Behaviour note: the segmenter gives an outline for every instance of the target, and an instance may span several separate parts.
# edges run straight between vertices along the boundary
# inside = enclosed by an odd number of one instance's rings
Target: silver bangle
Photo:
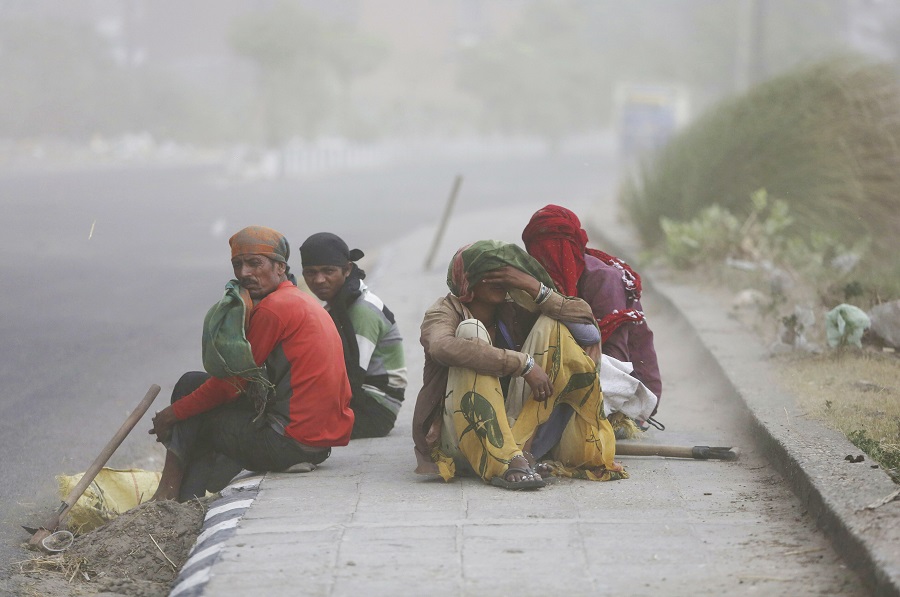
[[[525,366],[522,371],[521,376],[525,376],[534,368],[535,364],[534,358],[530,355],[526,355],[526,362]]]
[[[535,297],[535,302],[539,305],[546,301],[549,297],[552,291],[551,289],[542,283],[538,294],[536,298]]]

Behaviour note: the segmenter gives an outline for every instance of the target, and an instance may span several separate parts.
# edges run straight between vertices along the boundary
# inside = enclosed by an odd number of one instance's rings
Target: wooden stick
[[[462,182],[462,175],[457,175],[456,177],[441,220],[430,250],[425,262],[424,267],[425,271],[430,271],[433,260],[438,249],[451,214]]]
[[[118,447],[148,409],[160,391],[161,387],[153,383],[145,396],[106,445],[76,485],[69,493],[56,512],[34,534],[27,544],[30,549],[42,549],[42,540],[56,531],[61,521],[84,492]]]
[[[702,459],[737,460],[739,452],[737,448],[727,447],[689,446],[678,446],[660,445],[645,443],[633,443],[621,441],[616,441],[616,456],[655,456]]]

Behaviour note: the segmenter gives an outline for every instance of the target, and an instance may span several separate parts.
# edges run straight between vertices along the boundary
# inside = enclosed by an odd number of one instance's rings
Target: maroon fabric
[[[660,399],[662,387],[652,333],[646,322],[640,302],[642,287],[640,276],[621,259],[598,250],[587,247],[587,234],[581,227],[580,220],[571,210],[551,204],[537,211],[523,231],[522,238],[527,251],[543,265],[563,294],[583,298],[591,307],[600,327],[603,353],[634,365],[633,375],[647,386]]]
[[[622,275],[622,280],[626,290],[633,300],[639,300],[641,296],[642,290],[641,278],[629,265],[619,258],[608,254],[596,249],[587,248],[585,252],[599,259],[608,265],[612,266],[620,270]]]
[[[606,342],[615,331],[622,325],[628,323],[643,323],[645,318],[643,313],[635,309],[629,309],[622,311],[615,311],[601,318],[598,323],[601,335],[601,342]]]
[[[605,334],[602,329],[602,352],[623,362],[631,362],[634,367],[633,376],[645,384],[661,400],[662,386],[652,332],[646,320],[633,320],[627,325],[621,324],[611,328],[607,327]],[[623,286],[620,270],[588,254],[585,258],[585,269],[578,285],[579,295],[589,304],[594,315],[603,323],[604,318],[613,313],[625,313],[632,310],[643,314],[643,308],[640,301],[632,299]]]

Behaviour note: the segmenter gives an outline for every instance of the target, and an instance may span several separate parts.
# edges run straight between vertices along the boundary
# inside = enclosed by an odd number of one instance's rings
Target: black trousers
[[[300,462],[319,464],[330,455],[330,448],[317,449],[305,447],[289,437],[280,434],[263,421],[253,422],[256,412],[248,400],[241,396],[235,401],[177,423],[166,447],[179,458],[185,470],[179,497],[181,501],[203,496],[207,492],[219,492],[243,469],[254,471],[280,471]],[[188,372],[181,377],[173,389],[172,403],[191,393],[210,377],[206,372]]]
[[[349,405],[354,412],[355,418],[351,439],[382,437],[387,436],[394,426],[396,415],[381,406],[372,398],[360,390],[359,395],[355,392]]]

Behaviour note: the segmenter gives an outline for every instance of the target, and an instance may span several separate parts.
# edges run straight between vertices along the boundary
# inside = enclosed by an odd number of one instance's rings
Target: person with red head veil
[[[590,305],[601,331],[602,353],[620,361],[633,363],[632,375],[646,386],[657,397],[657,404],[650,416],[656,415],[662,391],[662,385],[652,332],[647,322],[640,300],[642,287],[640,276],[622,260],[598,250],[587,247],[588,238],[577,216],[570,209],[550,204],[535,212],[522,233],[522,239],[528,252],[544,267],[562,294],[581,298]]]

